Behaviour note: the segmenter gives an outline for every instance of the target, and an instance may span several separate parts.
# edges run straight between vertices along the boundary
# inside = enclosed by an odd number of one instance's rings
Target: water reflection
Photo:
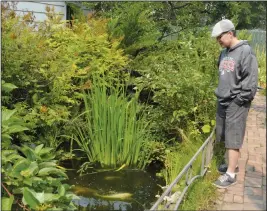
[[[136,170],[125,169],[117,172],[113,171],[101,172],[94,174],[88,174],[83,176],[79,176],[75,171],[68,171],[69,181],[70,184],[75,185],[73,190],[79,197],[80,195],[80,200],[74,200],[75,204],[79,205],[79,210],[126,210],[124,211],[133,210],[142,210],[149,209],[152,203],[156,201],[155,195],[163,193],[159,185],[164,185],[162,179],[161,181],[150,173],[144,171]]]

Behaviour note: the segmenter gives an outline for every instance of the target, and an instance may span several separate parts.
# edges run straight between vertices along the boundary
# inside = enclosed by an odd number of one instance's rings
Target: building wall
[[[61,2],[18,2],[15,9],[16,13],[22,15],[28,12],[33,12],[36,22],[38,22],[46,20],[46,6],[54,7],[56,13],[60,13],[61,17],[62,15],[62,20],[66,20],[66,13],[67,7],[65,2],[63,1],[59,1]]]

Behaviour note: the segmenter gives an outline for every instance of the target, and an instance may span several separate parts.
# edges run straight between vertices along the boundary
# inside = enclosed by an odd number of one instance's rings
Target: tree
[[[213,24],[223,18],[231,19],[235,24],[237,30],[246,29],[256,29],[254,28],[266,29],[266,2],[235,2],[229,1],[231,2],[207,2],[206,5],[206,11],[208,15],[208,20],[207,24]]]
[[[212,27],[215,23],[223,18],[231,19],[235,24],[237,29],[244,29],[261,28],[265,29],[266,23],[266,2],[179,2],[172,1],[156,2],[147,2],[83,2],[82,5],[93,10],[95,16],[104,17],[109,19],[109,28],[110,36],[120,37],[122,40],[120,47],[124,48],[126,52],[134,56],[146,49],[153,46],[157,43],[173,35],[178,38],[181,32],[194,33],[198,31],[200,27],[208,26]]]

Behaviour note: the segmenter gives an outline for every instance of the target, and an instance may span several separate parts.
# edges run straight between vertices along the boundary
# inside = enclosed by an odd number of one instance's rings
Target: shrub
[[[105,19],[94,19],[90,18],[86,22],[72,21],[72,27],[68,27],[68,25],[58,20],[51,9],[47,8],[48,16],[48,20],[42,23],[37,26],[32,24],[33,17],[28,13],[21,21],[12,10],[4,5],[1,15],[2,21],[2,78],[5,82],[14,84],[17,88],[9,96],[9,102],[5,101],[4,104],[7,108],[17,110],[16,116],[27,122],[27,127],[31,130],[26,134],[20,135],[19,142],[24,141],[36,141],[44,143],[46,142],[53,147],[57,147],[64,139],[60,138],[60,135],[69,131],[65,126],[68,121],[80,111],[82,99],[81,91],[89,88],[91,73],[95,72],[102,75],[119,80],[123,78],[125,74],[122,70],[128,59],[124,56],[122,51],[118,49],[119,41],[109,39],[107,34],[106,23]]]
[[[152,104],[149,117],[152,121],[154,134],[159,138],[166,137],[173,137],[177,139],[179,136],[178,128],[183,129],[186,133],[193,129],[203,133],[201,128],[205,125],[211,125],[211,120],[213,120],[215,115],[215,106],[216,98],[214,93],[217,83],[217,59],[219,54],[219,50],[217,44],[211,40],[209,31],[200,31],[197,35],[189,34],[183,35],[176,40],[165,42],[156,46],[148,52],[139,55],[131,64],[132,69],[139,72],[142,76],[132,80],[137,86],[138,90],[146,90],[150,95],[150,100]]]
[[[34,210],[60,210],[64,209],[69,210],[75,210],[76,208],[73,203],[72,200],[78,197],[73,194],[69,191],[70,186],[61,182],[68,178],[63,168],[59,166],[54,158],[55,156],[54,149],[50,148],[44,148],[43,145],[39,145],[34,148],[29,147],[25,145],[26,146],[20,147],[14,146],[13,150],[3,150],[2,155],[2,166],[1,170],[2,176],[2,187],[4,187],[2,194],[2,210],[14,210],[13,201],[18,206],[24,209],[28,207]],[[18,202],[22,200],[22,203]]]

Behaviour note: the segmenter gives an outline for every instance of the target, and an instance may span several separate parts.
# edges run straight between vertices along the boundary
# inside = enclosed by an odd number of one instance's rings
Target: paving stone
[[[244,190],[245,195],[255,195],[262,196],[263,195],[263,191],[262,188],[247,187],[245,187]]]
[[[248,177],[258,178],[262,178],[263,174],[260,172],[247,172],[246,175]]]
[[[254,195],[244,195],[244,202],[248,203],[252,203],[263,204],[263,198],[262,196]]]
[[[227,190],[225,189],[218,189],[216,190],[220,193],[223,193]]]
[[[243,203],[244,201],[244,200],[243,196],[238,195],[234,195],[234,203]]]
[[[244,180],[243,182],[241,181],[237,181],[236,185],[237,184],[243,185],[241,186],[244,187]]]
[[[253,160],[256,159],[254,155],[252,154],[256,153],[255,150],[255,148],[253,147],[249,148],[248,147],[249,159],[249,160]]]
[[[239,168],[239,172],[237,175],[237,184],[228,188],[224,192],[221,190],[224,197],[223,203],[220,199],[220,205],[216,206],[216,210],[266,210],[266,101],[266,97],[258,94],[255,97],[248,115],[243,146],[240,151],[240,157],[238,161]]]
[[[262,179],[258,178],[249,177],[245,177],[245,186],[252,187],[261,187],[262,185]]]
[[[263,162],[263,158],[262,155],[258,154],[260,155],[255,156],[256,158],[255,157],[256,161],[256,162],[261,163]],[[262,171],[262,170],[263,169],[259,170]],[[257,169],[256,171],[258,171]]]
[[[262,159],[261,155],[251,155],[249,152],[249,156],[248,160],[251,161],[255,162],[256,163],[261,165],[262,163]]]
[[[255,164],[254,165],[255,172],[260,172],[261,174],[262,170],[262,163],[261,165]]]
[[[260,144],[250,143],[250,142],[246,145],[248,145],[248,148],[256,148],[260,147]],[[255,152],[254,155],[256,154]]]
[[[254,148],[254,150],[255,152],[263,154],[266,153],[266,147],[258,147]]]
[[[221,208],[223,209],[221,210],[243,210],[244,205],[239,203],[224,203]]]
[[[233,194],[225,193],[224,200],[224,202],[233,202]]]
[[[266,209],[263,204],[251,203],[244,203],[243,206],[243,210],[266,210]]]
[[[234,191],[239,192],[243,192],[244,191],[244,187],[242,186],[237,186],[242,184],[237,184],[232,186],[231,186],[227,188],[227,193],[230,191],[236,192]]]
[[[253,161],[252,160],[248,160],[247,165],[253,166],[254,165],[265,165],[261,162]]]
[[[246,168],[246,172],[255,172],[255,168],[254,165],[248,164],[247,164]]]
[[[244,195],[244,191],[230,191],[232,190],[228,191],[227,193],[235,195],[243,196]]]

